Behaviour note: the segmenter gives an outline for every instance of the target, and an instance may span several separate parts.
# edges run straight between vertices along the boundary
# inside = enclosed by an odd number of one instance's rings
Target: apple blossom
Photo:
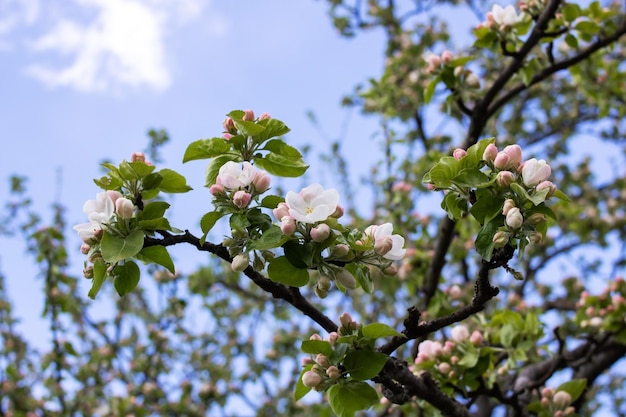
[[[322,383],[322,376],[313,371],[308,371],[303,374],[302,378],[302,382],[304,386],[311,388],[313,388]]]
[[[480,87],[480,81],[478,77],[475,73],[474,73],[470,71],[466,74],[465,78],[465,82],[468,87],[473,88],[475,89]]]
[[[271,118],[270,114],[266,112],[263,112],[259,115],[258,120],[262,120],[271,119]]]
[[[470,337],[470,334],[468,328],[464,325],[458,325],[451,329],[451,336],[454,341],[458,343],[464,342],[466,340]]]
[[[101,233],[102,229],[102,225],[107,224],[110,220],[114,213],[114,203],[109,193],[105,192],[101,192],[96,195],[96,199],[86,201],[83,206],[83,212],[87,215],[89,222],[76,225],[72,228],[78,232],[79,236],[83,242],[88,243],[97,238],[97,234]]]
[[[422,360],[432,359],[442,354],[443,350],[442,344],[438,341],[425,340],[419,344],[418,349],[418,359],[421,355]]]
[[[240,163],[229,161],[220,167],[218,176],[221,183],[226,189],[237,190],[242,189],[251,184],[257,174],[256,169],[247,160],[240,164]]]
[[[521,228],[524,221],[523,217],[519,208],[513,206],[508,212],[505,219],[506,225],[510,228],[515,230]]]
[[[522,179],[525,185],[532,187],[537,185],[549,179],[551,172],[551,168],[545,160],[538,160],[533,158],[526,161],[523,166],[522,171]]]
[[[116,200],[115,202],[116,214],[123,219],[129,219],[133,217],[135,209],[135,207],[132,201],[123,197]]]
[[[245,110],[242,119],[245,121],[254,121],[255,117],[254,112],[251,110]]]
[[[546,198],[548,198],[552,196],[556,190],[556,186],[550,181],[546,180],[539,183],[535,188],[537,192],[539,192],[547,188],[549,190],[546,196]]]
[[[371,237],[374,242],[374,247],[379,242],[387,238],[391,240],[392,245],[391,249],[381,256],[387,259],[394,260],[399,260],[403,258],[407,250],[403,248],[405,242],[403,237],[396,234],[392,234],[393,230],[393,227],[391,223],[385,223],[381,225],[372,225],[365,229],[364,234]]]
[[[564,408],[570,404],[572,400],[571,396],[568,392],[564,391],[557,391],[552,398],[552,400],[555,406],[559,408]]]
[[[529,225],[535,226],[546,222],[547,220],[546,215],[542,213],[535,213],[530,216],[526,220]]]
[[[295,232],[296,228],[295,219],[288,215],[281,218],[280,228],[283,234],[287,236],[292,236]]]
[[[254,185],[254,189],[257,193],[262,194],[270,188],[270,179],[269,175],[264,172],[258,171],[253,180],[252,183]]]
[[[272,211],[275,217],[280,220],[284,217],[289,215],[289,207],[286,203],[282,202],[280,202]]]
[[[496,178],[496,184],[501,188],[508,188],[511,184],[515,182],[515,177],[513,173],[509,171],[501,171],[497,173]]]
[[[317,226],[311,229],[310,232],[310,236],[313,241],[318,242],[322,242],[327,239],[330,235],[331,231],[330,227],[326,224],[322,223]]]
[[[221,195],[225,193],[225,190],[223,186],[224,185],[218,184],[217,183],[212,185],[209,188],[209,192],[214,196],[216,196]]]
[[[461,148],[456,148],[453,152],[453,157],[458,160],[467,155],[467,151]]]
[[[142,152],[133,152],[131,156],[131,162],[144,162],[146,161],[145,154]]]
[[[240,208],[244,208],[247,207],[251,200],[251,194],[250,194],[245,191],[241,190],[234,192],[233,198],[233,202],[236,206]]]
[[[224,131],[230,134],[236,134],[237,132],[237,128],[235,127],[233,119],[231,117],[227,117],[223,122]]]
[[[299,222],[306,223],[314,223],[326,220],[330,216],[336,211],[339,200],[339,195],[336,189],[332,189],[324,190],[320,184],[313,184],[301,190],[299,195],[292,191],[288,192],[286,196],[286,202],[289,208],[289,215]]]
[[[445,64],[449,64],[454,58],[454,56],[451,51],[445,49],[441,55],[441,61]]]
[[[331,379],[338,379],[341,375],[341,371],[336,366],[332,365],[333,366],[329,366],[326,371],[327,376]]]
[[[232,270],[236,272],[240,272],[244,270],[248,267],[249,263],[249,257],[247,253],[243,253],[234,257],[232,262],[231,265]]]
[[[351,316],[348,312],[344,312],[339,316],[339,320],[340,324],[344,327],[350,327],[350,326],[353,321],[352,317]]]
[[[485,148],[485,150],[483,154],[483,159],[487,162],[493,162],[498,154],[498,150],[495,144],[491,143]]]
[[[497,4],[494,4],[491,11],[493,19],[496,23],[500,25],[511,26],[521,21],[523,17],[522,14],[518,15],[514,7],[511,4],[504,8]]]
[[[470,343],[471,343],[475,346],[481,345],[482,344],[484,339],[482,333],[481,334],[478,330],[474,330],[476,331],[473,331],[470,337]]]
[[[511,209],[515,207],[516,207],[515,201],[511,199],[506,199],[503,205],[502,214],[506,216],[510,210]]]

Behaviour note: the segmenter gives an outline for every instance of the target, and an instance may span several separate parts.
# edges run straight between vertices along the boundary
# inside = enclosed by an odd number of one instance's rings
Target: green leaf
[[[356,411],[368,409],[373,405],[379,402],[378,394],[374,388],[362,381],[351,381],[347,383],[333,385],[327,390],[329,404],[333,412],[339,417],[353,417]]]
[[[268,139],[274,137],[281,136],[287,134],[290,130],[283,122],[277,119],[263,119],[265,120],[258,121],[257,124],[263,126],[265,130],[253,138],[255,143],[259,144]]]
[[[452,180],[452,182],[460,187],[480,188],[488,186],[492,183],[487,175],[480,171],[476,166],[472,168],[467,168],[460,171],[457,173]]]
[[[568,196],[561,191],[557,189],[553,195],[555,197],[563,201],[570,202],[572,201]]]
[[[148,165],[143,162],[131,162],[123,161],[119,167],[119,172],[122,178],[128,180],[136,180],[141,179],[145,177],[149,174],[155,169],[155,165]]]
[[[138,227],[143,230],[151,231],[158,230],[170,230],[172,229],[167,219],[163,217],[147,220],[142,220],[138,222]]]
[[[462,198],[457,194],[453,192],[448,192],[442,201],[441,205],[451,219],[456,221],[462,218],[464,214],[468,209],[468,204],[466,199]]]
[[[170,169],[163,169],[158,172],[163,178],[158,187],[161,191],[169,193],[184,193],[193,189],[186,183],[186,178],[177,172]]]
[[[233,214],[232,214],[229,220],[230,228],[233,229],[237,230],[244,229],[251,225],[251,224],[246,215],[242,213],[235,213]]]
[[[560,385],[556,390],[556,392],[560,391],[564,391],[570,394],[572,401],[576,401],[584,391],[586,387],[587,381],[586,379],[575,379],[566,382]]]
[[[246,136],[250,136],[254,137],[255,136],[262,135],[265,129],[263,126],[252,121],[247,121],[239,119],[233,117],[234,125],[242,134]]]
[[[309,281],[309,274],[307,270],[295,267],[291,263],[284,255],[271,260],[268,267],[268,275],[271,280],[291,286],[300,287],[306,285]]]
[[[137,216],[139,220],[147,220],[159,218],[163,216],[166,210],[170,207],[169,203],[161,201],[155,201],[145,205],[143,210],[139,211],[138,216]]]
[[[490,261],[492,253],[494,249],[493,237],[498,230],[499,224],[502,220],[501,218],[499,221],[497,217],[496,220],[493,220],[486,224],[481,227],[475,241],[475,247],[477,251],[486,262]]]
[[[126,237],[122,238],[113,235],[107,232],[104,233],[101,242],[101,253],[104,260],[109,263],[113,264],[136,255],[143,248],[144,238],[144,232],[141,230],[135,230]]]
[[[94,277],[92,281],[92,286],[88,294],[89,298],[95,299],[103,284],[106,279],[107,273],[107,266],[102,259],[95,259],[93,269],[94,273]]]
[[[263,198],[260,204],[261,207],[272,209],[277,208],[278,204],[285,201],[284,197],[282,197],[274,195],[268,195]]]
[[[312,266],[312,262],[314,253],[314,247],[310,244],[301,244],[296,240],[288,240],[283,246],[285,256],[293,266],[298,267],[296,268],[304,269]]]
[[[300,374],[296,384],[295,392],[294,395],[295,401],[298,401],[311,391],[313,389],[310,387],[308,387],[303,384],[302,379],[304,373],[312,369],[313,365],[312,364],[304,367]]]
[[[259,156],[254,158],[254,162],[259,168],[264,170],[273,175],[285,177],[298,177],[304,174],[308,167],[301,159],[295,160],[272,152],[264,156]]]
[[[577,49],[579,45],[578,44],[578,40],[575,36],[570,33],[569,33],[565,36],[564,40],[567,45],[571,48],[573,49]]]
[[[158,245],[154,245],[156,246],[145,247],[135,256],[140,260],[144,262],[150,262],[158,264],[166,268],[171,274],[175,273],[175,267],[170,255],[165,247]]]
[[[160,183],[162,182],[163,178],[159,173],[152,173],[148,175],[142,180],[142,184],[143,192],[144,192],[148,190],[153,190],[157,189]]]
[[[399,332],[392,327],[382,323],[372,323],[362,327],[362,332],[364,337],[375,339],[383,337],[397,336],[402,337],[406,337],[405,335]]]
[[[344,268],[350,272],[356,279],[358,283],[365,292],[369,294],[373,293],[374,287],[373,283],[373,279],[370,271],[368,267],[362,264],[349,263]]]
[[[441,76],[438,75],[436,78],[429,82],[429,83],[424,91],[424,101],[427,105],[431,100],[433,96],[437,85],[441,80]]]
[[[482,225],[490,221],[502,213],[503,201],[500,199],[490,195],[479,199],[474,203],[470,209],[470,212],[475,219]]]
[[[578,31],[587,35],[594,35],[598,34],[600,30],[600,26],[596,23],[591,21],[580,21],[575,25],[575,29]]]
[[[479,358],[479,353],[476,348],[472,344],[466,345],[466,350],[458,364],[463,367],[468,368],[474,368],[478,362]]]
[[[219,169],[227,162],[232,161],[239,161],[240,157],[233,155],[227,154],[229,155],[223,155],[212,159],[207,169],[205,182],[205,186],[209,187],[214,184],[219,173]]]
[[[259,239],[255,241],[250,242],[247,246],[249,250],[266,250],[280,247],[289,240],[289,236],[285,236],[281,230],[279,226],[273,225],[263,233]]]
[[[132,261],[128,261],[123,264],[117,266],[113,269],[114,281],[114,286],[119,295],[123,297],[130,292],[135,289],[139,282],[140,276],[140,270],[136,263]]]
[[[217,157],[226,153],[230,150],[230,145],[224,138],[216,137],[215,138],[198,140],[189,144],[184,154],[183,163],[193,160],[197,160]]]
[[[581,9],[579,5],[575,3],[569,3],[564,5],[561,12],[565,21],[570,22],[572,22],[581,15]]]
[[[301,349],[304,353],[313,354],[311,355],[323,354],[328,357],[330,357],[332,353],[332,346],[329,341],[321,340],[304,340],[301,344]]]
[[[342,363],[352,378],[359,380],[366,380],[374,378],[382,369],[389,358],[386,354],[374,351],[364,350],[354,350],[347,353]]]
[[[218,212],[208,212],[201,218],[200,225],[202,232],[206,235],[213,227],[220,218],[224,216],[224,213]]]
[[[302,156],[300,152],[295,148],[287,144],[281,139],[273,139],[266,143],[264,147],[260,150],[266,150],[291,160],[302,160]]]

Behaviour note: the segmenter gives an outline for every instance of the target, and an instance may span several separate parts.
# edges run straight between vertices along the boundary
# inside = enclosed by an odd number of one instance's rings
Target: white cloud
[[[164,17],[158,9],[153,9],[141,2],[132,0],[78,0],[85,6],[97,7],[98,11],[96,19],[87,26],[82,26],[70,20],[61,20],[52,30],[35,41],[33,47],[35,51],[50,51],[74,55],[73,62],[60,70],[39,64],[29,66],[26,72],[50,86],[69,86],[81,91],[105,91],[117,88],[122,85],[134,87],[146,86],[160,90],[167,88],[172,81],[166,63],[164,45]]]
[[[40,9],[40,0],[0,0],[0,50],[5,49],[12,49],[14,44],[5,38],[7,36],[18,27],[24,25],[28,26],[34,23],[39,15]]]
[[[83,24],[84,19],[72,19],[63,13],[51,30],[39,37],[31,44],[32,50],[40,54],[45,53],[61,56],[61,63],[35,63],[26,68],[27,73],[50,87],[69,87],[84,92],[115,92],[124,87],[153,89],[158,91],[167,89],[172,84],[171,67],[167,64],[173,62],[166,49],[165,38],[178,25],[199,17],[203,14],[209,0],[73,0],[79,10],[95,12],[95,17]],[[214,24],[211,35],[222,35],[228,28],[223,24]]]

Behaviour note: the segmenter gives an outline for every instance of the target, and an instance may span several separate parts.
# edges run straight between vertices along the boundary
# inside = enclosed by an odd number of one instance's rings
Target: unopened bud
[[[541,213],[535,213],[533,214],[527,218],[526,223],[533,226],[539,225],[545,223],[547,220],[545,214]]]
[[[142,152],[133,152],[131,156],[131,162],[144,162],[146,161],[145,154]]]
[[[302,382],[304,386],[311,388],[313,388],[322,383],[322,376],[313,371],[308,371],[303,374],[302,378]]]
[[[253,111],[251,110],[245,110],[242,119],[246,121],[253,121],[255,120],[255,116]]]
[[[507,188],[512,184],[515,182],[515,177],[512,172],[508,171],[501,171],[497,173],[496,178],[496,183],[499,187],[503,189]]]
[[[495,144],[492,143],[488,145],[487,146],[483,154],[483,159],[487,162],[493,162],[498,154],[498,150]]]
[[[374,251],[379,255],[383,256],[387,254],[393,247],[393,243],[392,239],[388,236],[383,236],[385,237],[377,238],[374,244]]]
[[[347,289],[352,290],[356,288],[356,281],[353,275],[345,269],[342,269],[335,273],[335,278],[338,283]]]
[[[498,248],[505,246],[509,241],[510,237],[510,233],[502,231],[497,231],[499,232],[496,232],[492,240],[493,242],[495,247]]]
[[[515,207],[516,207],[515,201],[511,199],[506,199],[504,202],[503,207],[502,214],[506,216],[510,210],[511,209]]]
[[[131,200],[123,197],[118,199],[115,203],[116,211],[119,217],[126,220],[132,218],[134,214],[135,207]]]
[[[266,112],[264,112],[259,115],[258,120],[264,120],[271,119],[271,115]]]
[[[240,208],[244,208],[248,206],[251,200],[251,194],[248,193],[242,190],[240,190],[235,192],[233,196],[233,202],[236,206]]]
[[[249,263],[249,257],[247,253],[243,253],[234,257],[232,262],[231,265],[232,270],[236,272],[240,272],[244,270],[248,267]]]
[[[475,346],[478,346],[482,344],[484,339],[482,334],[477,330],[475,330],[471,335],[469,340],[471,341],[469,342]]]
[[[310,231],[310,236],[312,240],[318,243],[325,241],[330,235],[331,231],[330,227],[326,224],[322,223],[317,226],[312,228]]]
[[[281,202],[272,211],[275,217],[279,220],[286,216],[289,216],[289,207],[285,202]]]
[[[336,218],[340,218],[344,215],[344,211],[345,211],[343,207],[339,205],[337,205],[337,206],[331,217]]]
[[[352,317],[351,316],[348,312],[343,312],[339,317],[340,324],[344,327],[350,327],[350,325],[353,321]]]
[[[85,255],[88,254],[91,248],[87,243],[82,243],[80,248],[80,252]]]
[[[261,194],[268,190],[270,187],[271,180],[269,176],[264,172],[258,172],[254,179],[252,183],[256,192],[260,194]]]
[[[398,273],[398,269],[395,265],[391,264],[383,269],[383,273],[388,276],[394,276]]]
[[[459,160],[465,156],[467,155],[467,151],[461,148],[456,148],[453,152],[453,157],[458,160]]]
[[[454,58],[453,54],[449,50],[445,50],[441,55],[441,61],[445,64],[449,64]]]
[[[478,77],[473,72],[469,72],[465,77],[465,81],[466,85],[470,88],[475,89],[480,87],[480,81]]]
[[[231,134],[235,134],[237,133],[237,129],[235,126],[233,119],[229,117],[227,117],[223,122],[224,131]]]
[[[329,290],[331,286],[331,281],[329,277],[325,275],[321,275],[318,280],[317,283],[317,287],[318,287],[323,290]]]
[[[94,278],[94,270],[92,265],[88,265],[90,266],[86,266],[83,270],[83,276],[88,279],[90,279]]]
[[[332,365],[331,367],[330,365],[326,371],[327,376],[331,379],[335,380],[337,379],[341,376],[341,372],[336,366]]]
[[[280,228],[283,234],[287,236],[290,236],[294,234],[296,229],[296,225],[295,221],[292,217],[288,216],[286,216],[281,219]]]
[[[509,210],[506,216],[505,222],[508,227],[514,230],[520,229],[523,224],[524,219],[519,208],[515,207]]]
[[[568,392],[564,391],[559,391],[554,394],[552,400],[554,404],[557,408],[563,409],[566,407],[571,403],[572,399],[571,395]]]

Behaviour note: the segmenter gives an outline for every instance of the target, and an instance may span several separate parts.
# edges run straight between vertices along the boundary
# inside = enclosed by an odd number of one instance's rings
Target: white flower
[[[247,160],[240,164],[231,160],[220,167],[219,172],[219,178],[223,187],[233,190],[240,190],[250,185],[257,175],[257,171]]]
[[[544,181],[548,180],[551,174],[551,168],[545,160],[538,160],[534,158],[525,161],[522,168],[522,177],[524,184],[530,187],[536,186]]]
[[[494,4],[491,11],[495,22],[500,25],[511,26],[521,21],[522,17],[522,14],[518,15],[512,5],[508,5],[507,7],[503,8],[498,4]]]
[[[365,229],[364,234],[370,236],[374,241],[375,246],[377,241],[381,241],[387,239],[391,239],[392,244],[392,248],[383,255],[384,258],[392,260],[399,260],[403,258],[407,250],[403,248],[405,240],[402,236],[396,234],[392,234],[393,230],[393,225],[390,223],[386,223],[381,225],[372,225]]]
[[[454,341],[458,343],[461,343],[468,339],[469,339],[470,335],[468,328],[464,325],[458,325],[451,329],[451,336]]]
[[[339,201],[339,195],[336,189],[332,189],[324,190],[320,184],[313,184],[301,190],[299,194],[291,191],[286,194],[286,203],[289,208],[289,215],[299,222],[306,223],[314,223],[326,220],[330,216],[334,213],[337,208]]]
[[[88,243],[95,238],[95,235],[102,229],[102,225],[108,223],[114,213],[115,206],[111,196],[106,192],[98,193],[95,200],[89,200],[84,203],[83,212],[87,215],[89,222],[76,225],[72,228],[78,232],[78,233],[83,242]]]

